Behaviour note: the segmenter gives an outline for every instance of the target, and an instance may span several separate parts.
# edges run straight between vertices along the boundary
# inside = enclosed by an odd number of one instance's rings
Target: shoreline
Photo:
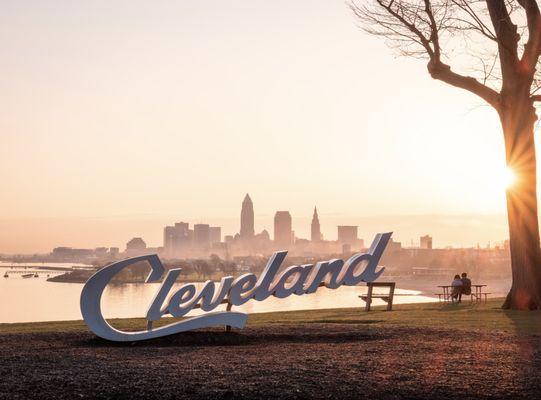
[[[301,304],[294,305],[290,305],[286,308],[278,303],[272,306],[264,308],[259,308],[265,302],[255,302],[255,308],[246,309],[244,308],[233,307],[233,311],[245,312],[249,315],[267,314],[297,312],[313,312],[333,310],[346,310],[353,309],[364,310],[365,303],[360,299],[352,305],[348,300],[341,307],[334,304],[329,304],[325,305],[318,303],[310,303],[307,307]],[[438,298],[421,294],[395,293],[395,300],[393,308],[406,305],[438,304]],[[82,320],[81,314],[77,311],[77,316],[71,316],[67,318],[59,318],[40,320],[16,321],[0,321],[0,325],[5,324],[24,324],[71,321],[71,322]],[[120,315],[107,317],[107,319],[132,319],[143,318],[145,312],[143,309],[139,315],[124,316]],[[378,299],[373,299],[372,308],[386,307],[385,303]],[[193,314],[188,314],[187,317],[195,316],[200,314],[200,310],[194,310]],[[225,305],[221,305],[218,310],[225,311]],[[410,289],[397,288],[395,291],[406,290]],[[364,288],[366,293],[365,286],[358,286],[359,289]],[[119,286],[127,285],[129,284],[118,284]],[[113,288],[116,284],[111,284]],[[421,299],[416,298],[421,296]]]
[[[454,304],[434,302],[395,304],[392,311],[386,312],[386,305],[373,305],[373,311],[365,312],[363,307],[326,308],[318,309],[263,312],[253,312],[248,315],[248,325],[252,323],[259,325],[289,319],[291,323],[304,322],[319,318],[323,315],[327,316],[332,315],[336,317],[341,315],[348,320],[362,319],[377,313],[379,318],[387,316],[389,321],[397,321],[391,316],[404,312],[410,312],[416,315],[420,312],[435,313],[454,310],[464,312],[473,312],[480,311],[492,313],[501,313],[500,317],[514,313],[527,317],[528,313],[517,311],[509,311],[500,309],[505,298],[492,298],[486,303],[475,303],[465,302],[459,305]],[[53,331],[64,328],[70,330],[77,329],[88,330],[82,318],[72,320],[56,320],[29,322],[0,322],[0,335],[5,333]],[[109,323],[114,326],[125,327],[146,326],[146,319],[142,317],[133,317],[129,318],[108,318]],[[158,327],[179,319],[170,317],[163,317],[153,325]],[[534,311],[530,314],[539,317],[539,334],[541,334],[541,311]],[[468,319],[464,322],[471,323],[476,321]],[[416,325],[421,321],[415,320]]]
[[[351,309],[364,311],[364,302],[361,302],[359,307],[338,307],[299,309],[276,311],[250,311],[247,315],[276,314],[286,313],[305,312],[332,311],[351,310]],[[43,324],[52,323],[75,322],[83,322],[83,319],[61,319],[57,320],[31,321],[9,322],[0,322],[0,333],[2,332],[1,327],[2,325],[25,324]],[[414,302],[406,302],[393,305],[393,309],[399,306],[431,304],[443,304],[443,302],[438,302],[438,297],[426,296],[424,297],[429,297],[434,301]],[[105,319],[109,320],[144,320],[144,317],[113,317]],[[386,305],[382,304],[373,304],[372,308],[377,310],[386,308]],[[395,294],[395,296],[409,296],[413,297],[416,295],[407,295]],[[175,319],[172,317],[161,317],[164,319]],[[187,315],[187,319],[196,315]],[[378,301],[377,299],[372,301]],[[504,299],[502,299],[502,304]]]

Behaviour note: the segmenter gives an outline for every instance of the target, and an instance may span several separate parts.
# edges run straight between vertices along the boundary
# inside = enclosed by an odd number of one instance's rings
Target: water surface
[[[46,277],[48,272],[44,271],[38,278],[22,278],[21,274],[10,274],[9,278],[0,277],[0,323],[75,320],[81,319],[79,299],[83,284],[71,283],[47,282]],[[293,295],[283,299],[271,297],[262,302],[252,300],[241,306],[233,309],[250,313],[278,311],[353,307],[361,307],[365,305],[357,296],[367,291],[365,286],[353,287],[343,286],[334,290],[320,288],[313,294],[299,296]],[[161,283],[136,283],[130,284],[109,285],[105,291],[102,300],[102,308],[106,318],[144,317],[149,306]],[[397,289],[394,304],[408,303],[431,302],[433,298],[421,296],[419,291]],[[71,266],[74,264],[54,264],[54,266]],[[379,300],[375,300],[373,304],[385,304]],[[1,275],[9,269],[0,268]],[[179,288],[183,284],[177,284],[173,288]],[[202,283],[195,284],[200,287]]]

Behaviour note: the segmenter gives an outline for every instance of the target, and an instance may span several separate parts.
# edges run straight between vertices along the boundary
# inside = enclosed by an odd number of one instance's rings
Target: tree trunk
[[[534,107],[528,95],[516,95],[512,96],[502,96],[502,109],[500,113],[505,142],[507,166],[516,174],[516,181],[506,192],[509,230],[509,238],[512,273],[512,286],[502,307],[508,309],[532,310],[541,308],[541,255],[537,205],[536,176],[536,158],[534,138],[534,125],[537,118]]]

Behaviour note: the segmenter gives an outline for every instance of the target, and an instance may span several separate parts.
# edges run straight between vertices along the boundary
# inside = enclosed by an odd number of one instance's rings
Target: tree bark
[[[510,95],[502,92],[502,107],[500,111],[500,118],[504,134],[507,166],[516,173],[516,181],[506,192],[510,243],[510,250],[512,270],[512,286],[502,307],[506,309],[515,309],[526,310],[541,309],[541,255],[537,203],[536,176],[536,156],[534,138],[534,125],[537,118],[532,102],[525,87],[523,91],[519,89]]]

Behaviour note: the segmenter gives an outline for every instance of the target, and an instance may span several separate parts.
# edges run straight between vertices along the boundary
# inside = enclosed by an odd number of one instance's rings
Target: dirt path
[[[536,398],[541,390],[541,337],[482,333],[458,334],[445,330],[390,328],[373,327],[368,320],[362,324],[330,324],[276,325],[248,328],[240,333],[210,332],[194,332],[144,343],[117,345],[97,339],[90,333],[48,334],[0,334],[0,398],[20,399],[137,398],[167,399],[180,398],[347,398],[396,399],[400,398],[439,399],[492,398]]]

